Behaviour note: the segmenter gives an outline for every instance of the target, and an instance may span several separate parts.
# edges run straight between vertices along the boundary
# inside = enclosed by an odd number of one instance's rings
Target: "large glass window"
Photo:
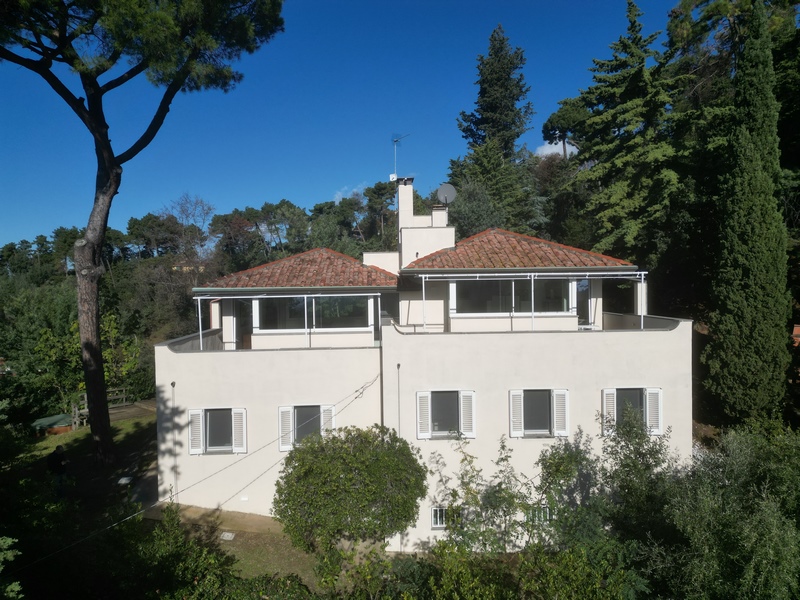
[[[306,328],[315,329],[360,328],[369,326],[369,296],[338,296],[304,297],[291,297],[267,298],[259,301],[259,329],[264,330],[301,330]]]
[[[280,298],[269,298],[260,300],[259,308],[260,318],[260,329],[265,330],[305,329],[306,325],[305,312],[306,299],[302,297],[282,297]]]
[[[570,308],[569,280],[565,279],[537,279],[534,283],[534,311],[538,313],[551,312],[568,312]]]
[[[487,313],[531,312],[531,288],[529,280],[470,280],[456,282],[456,312],[465,314],[474,313],[480,314]]]
[[[349,297],[322,297],[314,298],[314,328],[350,328],[365,327],[369,326],[368,311],[368,298],[364,296],[353,296]]]

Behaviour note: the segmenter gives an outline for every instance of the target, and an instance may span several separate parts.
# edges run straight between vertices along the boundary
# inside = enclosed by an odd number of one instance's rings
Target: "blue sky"
[[[523,48],[527,62],[523,70],[536,115],[522,141],[532,150],[542,145],[541,126],[561,101],[591,84],[591,58],[609,58],[609,45],[626,32],[625,0],[544,1],[540,0],[287,0],[284,6],[285,31],[253,55],[236,64],[245,80],[230,94],[214,91],[179,95],[154,142],[124,167],[122,187],[112,206],[109,225],[125,232],[129,218],[160,211],[185,193],[214,205],[216,213],[288,199],[305,209],[387,179],[395,169],[393,135],[406,135],[397,147],[397,174],[415,177],[415,188],[425,196],[447,180],[449,160],[465,154],[466,145],[455,122],[461,110],[472,111],[477,95],[477,55],[486,53],[490,32],[501,23],[512,45]],[[50,234],[58,226],[86,226],[94,191],[95,160],[90,136],[60,98],[37,76],[8,62],[0,65],[0,245]],[[129,84],[106,97],[107,116],[116,153],[122,152],[141,133],[158,98],[156,89],[145,82]],[[645,35],[664,28],[674,0],[640,0]]]

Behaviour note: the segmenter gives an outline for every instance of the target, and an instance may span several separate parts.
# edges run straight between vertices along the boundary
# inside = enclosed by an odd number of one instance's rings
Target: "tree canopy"
[[[487,140],[495,140],[505,158],[510,158],[514,154],[516,141],[528,128],[529,121],[533,114],[532,104],[525,99],[531,87],[526,84],[521,70],[525,63],[524,51],[519,48],[512,48],[502,26],[498,25],[490,35],[487,55],[478,55],[478,96],[475,110],[469,113],[462,111],[458,119],[459,128],[471,147],[483,145]]]
[[[84,375],[92,428],[99,455],[106,461],[113,460],[113,443],[107,409],[100,324],[99,282],[104,272],[103,249],[111,203],[122,182],[122,166],[150,144],[163,124],[177,93],[212,89],[231,90],[243,77],[231,64],[244,53],[252,53],[282,29],[281,0],[208,0],[188,3],[173,1],[156,3],[134,0],[98,4],[90,0],[39,0],[35,2],[7,2],[0,12],[0,58],[36,73],[64,101],[91,134],[96,156],[96,187],[87,227],[75,245],[74,257],[78,286],[78,317]],[[115,149],[110,138],[104,103],[107,95],[124,89],[125,84],[142,76],[161,90],[159,103],[138,138],[126,149]]]

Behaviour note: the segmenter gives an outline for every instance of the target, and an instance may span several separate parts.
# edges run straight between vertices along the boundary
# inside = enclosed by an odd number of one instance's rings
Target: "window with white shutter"
[[[636,418],[642,419],[651,435],[659,435],[663,434],[662,413],[662,388],[608,388],[603,390],[602,395],[603,435],[613,432],[613,428],[623,420],[626,415],[637,415]]]
[[[509,390],[510,437],[542,437],[569,436],[568,411],[568,391],[564,389],[541,389],[537,390]]]
[[[417,439],[443,438],[452,439],[460,435],[466,438],[474,438],[476,431],[476,408],[474,391],[452,391],[427,391],[417,392]]]
[[[279,451],[289,451],[297,443],[301,442],[305,437],[312,435],[329,435],[335,428],[335,405],[299,405],[297,406],[285,406],[279,408]]]
[[[189,454],[232,453],[246,453],[246,440],[247,436],[246,423],[246,411],[242,408],[211,408],[207,409],[192,409],[188,411],[189,421]]]

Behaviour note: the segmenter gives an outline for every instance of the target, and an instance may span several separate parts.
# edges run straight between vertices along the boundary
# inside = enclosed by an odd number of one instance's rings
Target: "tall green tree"
[[[668,109],[671,99],[663,72],[665,59],[651,47],[658,34],[644,36],[639,18],[643,15],[633,0],[627,0],[627,33],[611,45],[612,55],[610,59],[594,60],[592,85],[580,95],[580,99],[589,112],[588,117],[575,123],[582,141],[578,158],[587,167],[578,174],[578,181],[588,186],[593,193],[586,212],[595,222],[597,240],[594,249],[632,260],[649,269],[654,267],[669,240],[668,219],[671,201],[682,194],[682,185],[673,164],[676,152],[671,142]]]
[[[778,107],[773,92],[775,82],[764,3],[756,1],[744,24],[748,30],[737,58],[734,80],[736,113],[729,137],[730,171],[722,176],[718,215],[719,239],[715,277],[712,283],[713,310],[709,317],[710,341],[702,357],[709,371],[705,386],[723,406],[729,416],[740,419],[778,414],[783,404],[789,358],[787,347],[787,324],[790,307],[787,289],[787,232],[774,194],[779,172],[777,125]]]
[[[487,55],[478,55],[478,96],[475,110],[469,113],[462,111],[458,119],[458,126],[471,148],[482,145],[488,140],[495,140],[506,159],[514,157],[516,140],[526,131],[533,112],[532,104],[526,100],[530,88],[525,82],[522,70],[526,60],[522,49],[512,47],[500,24],[490,35]]]
[[[111,203],[121,184],[123,165],[145,149],[159,131],[178,92],[211,89],[231,90],[243,77],[230,64],[245,52],[252,53],[282,29],[281,0],[209,0],[187,3],[174,0],[156,3],[140,0],[99,3],[89,0],[41,0],[6,3],[0,11],[0,59],[39,75],[76,115],[92,136],[96,157],[96,184],[92,208],[83,237],[76,242],[74,259],[76,268],[82,360],[93,433],[99,456],[107,461],[113,460],[113,445],[103,373],[100,327],[99,281],[104,271],[102,252]],[[161,98],[148,124],[131,146],[119,152],[111,142],[104,104],[106,95],[143,76],[162,90]],[[81,95],[74,93],[69,85],[80,85]]]

